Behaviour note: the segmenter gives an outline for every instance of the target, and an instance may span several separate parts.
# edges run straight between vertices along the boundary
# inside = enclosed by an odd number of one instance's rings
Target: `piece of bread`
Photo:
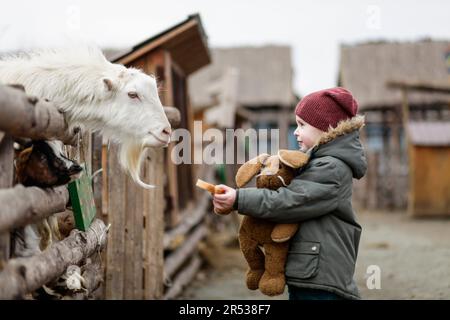
[[[218,187],[217,187],[214,185],[206,182],[200,179],[198,179],[196,185],[196,186],[209,192],[213,194],[217,193],[219,194],[224,192],[225,191]]]

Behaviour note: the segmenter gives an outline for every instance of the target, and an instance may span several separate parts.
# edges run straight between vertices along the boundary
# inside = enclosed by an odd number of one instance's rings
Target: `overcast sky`
[[[0,0],[0,51],[23,49],[46,46],[59,46],[78,41],[95,43],[102,47],[128,47],[185,19],[190,13],[200,13],[211,47],[221,46],[280,44],[293,46],[294,88],[297,93],[306,94],[312,91],[336,85],[339,56],[340,43],[350,44],[370,40],[414,40],[428,38],[450,40],[450,1],[440,0],[413,1],[409,0],[388,0],[384,1],[350,0],[309,1],[267,0],[214,1],[210,0],[129,0],[125,1],[81,0],[41,0],[37,1],[13,0]]]

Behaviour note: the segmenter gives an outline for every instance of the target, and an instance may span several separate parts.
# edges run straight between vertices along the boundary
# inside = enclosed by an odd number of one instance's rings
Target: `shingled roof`
[[[348,88],[356,97],[361,109],[389,107],[401,104],[401,92],[397,89],[391,89],[386,86],[386,81],[407,81],[428,83],[438,85],[448,85],[450,75],[448,71],[449,65],[450,41],[437,41],[425,40],[416,42],[390,42],[368,43],[353,45],[342,45],[341,50],[341,55],[339,79],[339,85]],[[434,93],[425,93],[413,92],[408,95],[410,105],[423,105],[449,101],[449,95]]]
[[[105,49],[104,52],[110,61],[126,65],[152,51],[160,48],[169,51],[173,60],[180,66],[186,76],[187,76],[210,63],[210,55],[209,48],[207,44],[207,37],[199,14],[193,14],[188,16],[185,20],[139,43],[128,49],[120,51]]]
[[[203,108],[215,104],[214,100],[205,89],[213,83],[221,78],[226,70],[230,68],[236,68],[239,72],[239,85],[237,95],[237,103],[242,106],[256,107],[275,106],[290,106],[295,102],[295,98],[292,81],[293,71],[291,61],[291,50],[289,46],[264,46],[260,47],[247,47],[219,48],[211,49],[212,57],[212,63],[192,75],[189,80],[189,90],[193,108]]]

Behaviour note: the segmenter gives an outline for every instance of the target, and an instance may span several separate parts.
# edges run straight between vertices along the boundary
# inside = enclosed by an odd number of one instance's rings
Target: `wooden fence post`
[[[164,268],[163,244],[164,230],[164,168],[165,164],[164,159],[164,150],[153,150],[149,155],[150,160],[146,164],[148,171],[148,181],[155,184],[157,187],[151,190],[147,190],[144,200],[144,208],[146,217],[145,230],[145,270],[144,295],[145,299],[157,299],[161,298],[163,294]]]
[[[125,225],[126,200],[125,189],[125,176],[121,170],[118,160],[114,155],[118,152],[117,146],[112,145],[108,153],[113,156],[108,157],[108,168],[107,172],[108,178],[108,221],[111,225],[106,253],[106,264],[105,299],[123,299],[124,287],[124,279]],[[125,263],[132,263],[131,260]]]

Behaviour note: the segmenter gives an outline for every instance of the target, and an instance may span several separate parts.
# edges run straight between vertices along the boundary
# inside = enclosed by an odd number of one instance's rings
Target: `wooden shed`
[[[188,242],[192,250],[180,258],[180,252],[165,252],[175,237],[182,232],[173,231],[195,212],[196,198],[194,191],[195,173],[189,164],[174,165],[170,157],[174,142],[167,148],[149,152],[142,174],[143,180],[158,186],[153,190],[145,190],[132,183],[131,179],[120,173],[116,157],[105,158],[106,152],[103,152],[103,168],[108,168],[104,175],[104,184],[114,192],[103,191],[105,201],[104,212],[112,226],[107,252],[105,295],[107,299],[171,298],[181,291],[182,284],[190,279],[199,266],[199,258],[193,251],[197,243],[205,234],[205,228],[193,230],[199,221],[195,219],[182,227],[185,233],[192,231],[194,239]],[[119,53],[109,59],[113,62],[142,69],[146,73],[155,75],[161,89],[160,96],[163,105],[176,107],[181,115],[181,123],[179,127],[192,131],[192,113],[188,95],[187,80],[189,75],[209,63],[210,59],[206,36],[199,15],[192,15],[180,23],[136,45],[130,49]],[[181,273],[181,283],[176,281],[177,273]],[[174,283],[170,288],[163,284]],[[181,269],[181,264],[187,271],[183,273]],[[104,150],[108,147],[103,145]]]
[[[409,179],[410,183],[408,202],[408,213],[412,216],[418,217],[425,216],[450,216],[450,122],[415,122],[409,122],[408,129],[410,139],[408,144],[410,159],[409,163],[410,171],[410,175]]]
[[[409,175],[411,171],[408,165],[408,144],[404,128],[409,121],[450,121],[449,95],[439,90],[412,90],[408,96],[408,104],[407,115],[403,106],[405,98],[401,90],[394,89],[386,84],[391,81],[407,81],[417,83],[430,83],[447,84],[449,79],[448,58],[450,51],[450,41],[441,41],[424,40],[415,42],[373,42],[341,46],[338,85],[348,88],[354,95],[359,104],[359,112],[366,116],[366,125],[362,131],[362,136],[368,162],[368,171],[365,177],[355,183],[354,193],[355,203],[363,208],[374,209],[405,210],[408,205]]]
[[[414,217],[439,216],[448,216],[450,213],[450,148],[450,121],[423,121],[411,120],[409,115],[410,111],[409,98],[413,93],[421,92],[445,94],[450,96],[450,86],[445,84],[404,81],[388,81],[387,86],[394,89],[399,89],[402,95],[402,114],[403,126],[406,127],[405,134],[405,139],[408,150],[409,167],[408,200],[407,210],[409,214]]]

